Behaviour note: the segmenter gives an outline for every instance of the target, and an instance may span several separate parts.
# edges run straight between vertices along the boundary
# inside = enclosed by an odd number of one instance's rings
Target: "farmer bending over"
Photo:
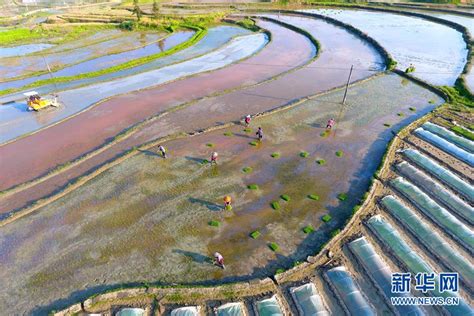
[[[262,141],[263,137],[263,131],[261,127],[258,127],[258,129],[256,133],[257,137],[258,135],[258,140],[261,141]]]
[[[161,145],[159,145],[158,150],[160,151],[163,158],[166,158],[166,149]]]
[[[223,256],[220,253],[216,252],[214,254],[215,264],[223,269],[225,269],[224,260]]]

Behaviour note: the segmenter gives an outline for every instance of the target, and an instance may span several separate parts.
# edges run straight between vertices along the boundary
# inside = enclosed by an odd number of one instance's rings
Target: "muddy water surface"
[[[5,312],[28,313],[45,311],[36,305],[52,309],[115,284],[138,281],[181,282],[212,282],[236,280],[269,275],[278,267],[287,267],[309,254],[314,254],[329,232],[342,224],[366,189],[391,137],[390,129],[396,130],[424,114],[442,101],[435,95],[394,75],[380,77],[350,88],[346,107],[341,107],[342,90],[327,94],[289,110],[253,121],[250,134],[240,126],[227,130],[232,136],[223,136],[224,130],[167,143],[169,158],[165,160],[156,154],[156,149],[144,152],[115,167],[72,193],[29,216],[0,229],[0,278],[6,281],[0,291],[0,303]],[[227,269],[222,272],[206,262],[206,257],[215,250],[222,252],[227,260]],[[329,117],[336,117],[338,124],[327,137],[320,136]],[[214,150],[220,152],[219,166],[200,164]],[[263,142],[257,146],[251,146],[257,125],[263,127],[265,134]],[[233,211],[222,211],[222,197],[228,194],[234,198]],[[302,233],[302,227],[312,224],[318,230],[309,236]],[[266,246],[270,242],[277,242],[281,249],[275,254]],[[247,236],[257,228],[263,235],[254,241]],[[333,218],[331,222],[323,224],[320,217],[328,212]],[[209,220],[219,220],[222,224],[217,229],[208,225]],[[342,203],[336,196],[343,192],[348,192],[348,199]],[[271,201],[280,201],[280,211],[270,208]],[[288,203],[279,198],[279,194],[288,194],[291,199]],[[245,165],[254,168],[250,174],[241,172]],[[307,194],[319,194],[319,201],[308,199]],[[247,190],[248,184],[258,184],[259,190]],[[325,159],[326,165],[316,164],[317,159]],[[278,159],[269,156],[275,152],[281,153]],[[342,158],[335,155],[337,150],[343,150]],[[302,150],[310,155],[304,158],[299,155]],[[417,107],[417,112],[408,111],[408,107]],[[392,128],[385,127],[383,123],[390,123]]]
[[[467,58],[467,49],[461,33],[449,27],[422,19],[389,13],[358,10],[319,9],[304,11],[317,13],[331,17],[352,25],[375,39],[389,52],[398,63],[397,68],[404,70],[412,63],[417,69],[412,75],[436,85],[453,85],[463,68]]]
[[[36,44],[32,44],[22,45],[11,47],[1,47],[0,50],[0,58],[16,56],[21,56],[35,52],[41,51],[50,48],[54,46],[53,44],[42,43],[38,43]]]

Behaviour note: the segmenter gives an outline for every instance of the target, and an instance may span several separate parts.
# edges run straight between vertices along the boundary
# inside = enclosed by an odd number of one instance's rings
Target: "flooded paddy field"
[[[26,110],[26,105],[22,102],[17,102],[3,106],[0,110],[2,114],[0,128],[5,130],[0,137],[0,142],[4,142],[33,131],[67,117],[84,109],[104,99],[109,98],[117,94],[123,94],[175,80],[187,76],[220,68],[252,55],[264,47],[268,41],[267,35],[259,33],[236,38],[221,48],[199,57],[154,70],[110,81],[58,93],[58,98],[62,103],[67,105],[57,110],[53,110],[48,113],[40,113],[37,117]]]
[[[145,38],[150,38],[143,41],[144,45],[136,48],[130,45],[118,45],[127,51],[116,53],[107,54],[106,50],[102,50],[103,56],[95,58],[66,67],[60,70],[38,76],[34,76],[23,79],[5,82],[1,85],[6,89],[15,88],[19,88],[39,80],[51,78],[51,75],[57,77],[72,76],[100,70],[118,65],[136,59],[160,53],[168,50],[190,39],[194,33],[193,31],[177,31],[167,36],[163,34],[144,34]],[[120,43],[120,39],[114,39],[114,44]],[[69,53],[66,55],[70,56],[74,54]]]
[[[7,281],[0,291],[0,303],[6,311],[27,312],[35,311],[35,305],[48,305],[60,299],[75,301],[86,293],[105,290],[110,286],[130,282],[178,282],[183,283],[232,281],[272,275],[278,267],[289,267],[295,262],[315,253],[331,231],[341,226],[364,193],[392,135],[390,130],[396,130],[428,112],[443,101],[436,95],[395,75],[383,75],[353,86],[349,90],[346,107],[341,107],[342,89],[320,96],[289,109],[256,119],[251,123],[251,132],[244,131],[242,125],[164,143],[170,157],[162,159],[153,148],[121,163],[75,191],[30,215],[3,227],[0,233],[0,278]],[[226,258],[227,270],[217,270],[205,258],[215,251],[220,251]],[[328,136],[321,136],[327,120],[332,117],[337,118],[337,125]],[[233,210],[222,211],[222,199],[225,194],[233,197]],[[262,142],[253,147],[256,126],[262,126],[265,134]],[[218,166],[203,164],[213,150],[219,152]],[[310,224],[317,230],[307,236],[301,229]],[[280,249],[273,253],[268,247],[269,242],[276,242]],[[248,235],[257,229],[262,235],[256,240]],[[320,220],[326,213],[333,218],[326,224]],[[209,225],[212,220],[221,222],[217,228]],[[288,203],[279,197],[284,194],[289,195]]]
[[[288,16],[281,19],[310,31],[314,36],[318,36],[322,44],[322,50],[318,58],[300,69],[259,85],[237,90],[220,96],[204,99],[189,107],[169,114],[167,118],[145,128],[131,140],[137,145],[153,138],[166,136],[172,133],[202,129],[213,125],[238,119],[248,113],[256,113],[278,107],[293,100],[327,90],[346,83],[350,65],[357,60],[356,68],[353,73],[352,81],[365,78],[383,69],[381,58],[374,49],[343,29],[315,19]],[[53,143],[49,142],[40,147],[25,145],[36,139],[45,139],[44,135],[36,134],[0,149],[5,157],[2,169],[5,179],[2,184],[6,186],[14,181],[18,183],[44,172],[58,163],[67,161],[79,155],[87,143],[93,148],[112,135],[112,130],[120,131],[120,125],[114,124],[113,129],[108,125],[111,119],[110,111],[94,110],[85,114],[83,118],[78,117],[66,123],[43,132],[57,134],[55,128],[62,129],[59,133],[66,136],[63,140]],[[166,98],[170,91],[166,86],[161,89],[157,88],[137,93],[143,96],[140,100],[133,95],[126,95],[103,103],[99,107],[114,107],[114,115],[123,117],[119,122],[132,122],[151,114],[153,109],[148,106],[148,100],[157,100],[156,106],[162,108],[171,101]],[[288,62],[282,54],[279,59],[264,59],[259,53],[254,60],[247,60],[231,68],[223,69],[221,73],[205,74],[206,79],[216,83],[220,74],[231,74],[233,80],[239,80],[238,74],[245,75],[244,70],[255,75],[256,66],[261,66],[262,74],[268,76],[271,70],[277,73],[281,69],[294,67],[295,62]],[[14,156],[17,146],[25,146],[25,150],[33,150],[36,157],[45,157],[40,164],[27,170],[18,168],[19,164],[18,157]],[[199,86],[188,86],[183,81],[181,91],[186,91],[186,97],[198,98],[202,94],[203,90],[196,90]],[[77,119],[86,122],[91,128],[75,132],[65,132],[64,128],[78,129]],[[68,153],[58,148],[64,148],[63,141],[71,141],[67,135],[76,135],[73,141],[81,146],[70,146]],[[282,28],[271,22],[263,22],[266,27]],[[305,55],[289,52],[298,60]],[[131,99],[134,100],[135,108],[128,106]],[[137,106],[144,107],[143,111],[136,112]],[[287,30],[288,36],[294,36],[294,32]],[[181,102],[185,101],[183,93],[180,97]],[[94,133],[94,138],[85,134]],[[201,84],[205,82],[196,78]],[[58,154],[51,156],[52,151]],[[189,121],[190,116],[195,120]],[[252,77],[246,76],[247,80]],[[172,99],[174,105],[176,100]]]
[[[419,18],[404,16],[391,13],[356,10],[322,9],[303,11],[312,12],[331,17],[351,25],[366,33],[380,43],[393,57],[398,63],[397,68],[404,70],[412,64],[416,67],[416,71],[412,75],[435,85],[452,85],[463,70],[467,56],[467,49],[461,33],[449,27]]]
[[[2,88],[17,88],[37,80],[47,78],[45,75],[41,76],[33,76],[23,80],[11,80],[17,77],[24,77],[35,72],[47,70],[47,64],[53,71],[54,76],[66,76],[75,74],[74,69],[81,66],[85,66],[84,72],[89,72],[88,65],[96,66],[98,70],[105,66],[108,67],[136,58],[156,53],[169,48],[183,41],[192,36],[192,32],[187,32],[174,34],[174,37],[163,39],[168,34],[155,32],[139,32],[121,31],[116,35],[111,31],[111,39],[101,41],[97,43],[89,45],[84,40],[84,45],[77,48],[70,48],[62,47],[62,49],[55,47],[58,52],[45,51],[29,56],[13,57],[4,59],[0,59],[0,74],[3,80],[8,82],[2,83]],[[95,41],[92,35],[90,41]],[[54,69],[62,69],[57,71]]]
[[[210,28],[205,36],[196,44],[183,50],[173,54],[159,58],[142,65],[102,75],[95,77],[75,80],[68,82],[46,85],[34,88],[35,90],[42,94],[50,93],[58,90],[60,91],[67,90],[82,86],[132,75],[151,70],[182,61],[193,58],[212,51],[220,47],[228,42],[233,38],[242,35],[249,35],[251,32],[240,27],[223,25]],[[21,99],[21,93],[15,93],[0,98],[0,102],[11,100]]]
[[[273,33],[272,41],[263,49],[249,58],[243,63],[237,63],[221,69],[176,81],[147,90],[117,97],[106,101],[79,115],[61,123],[0,148],[2,159],[1,186],[6,188],[40,175],[57,164],[65,162],[94,148],[132,124],[143,119],[184,103],[230,89],[244,85],[251,85],[265,80],[308,62],[314,55],[314,47],[306,37],[288,29],[269,22],[260,21],[260,24]],[[28,170],[20,171],[17,150],[27,150],[37,157],[41,156],[46,159],[38,159],[39,164],[31,165]],[[44,142],[50,137],[45,134],[53,134],[56,142]],[[66,133],[59,130],[73,128],[76,132]],[[67,151],[56,149],[63,148],[63,142],[69,143]],[[285,49],[290,42],[294,50],[290,51]],[[133,100],[134,107],[130,107],[130,100]],[[64,135],[63,140],[59,139],[57,135]],[[205,66],[215,66],[215,63],[210,63]],[[267,65],[282,65],[275,67],[271,67]],[[89,128],[80,128],[86,124]],[[234,115],[227,119],[235,119]],[[37,145],[31,146],[31,141]],[[254,49],[248,45],[247,49]],[[52,151],[57,154],[51,156]]]

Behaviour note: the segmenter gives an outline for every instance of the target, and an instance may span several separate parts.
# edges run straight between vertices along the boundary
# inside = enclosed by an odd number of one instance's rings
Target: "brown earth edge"
[[[398,132],[387,146],[387,150],[375,175],[371,185],[361,204],[357,206],[357,211],[347,221],[342,231],[320,248],[315,256],[308,256],[306,261],[284,272],[262,279],[256,279],[244,282],[205,286],[187,285],[186,284],[165,286],[149,284],[129,285],[118,286],[119,289],[111,290],[101,294],[94,295],[61,311],[51,311],[55,315],[69,315],[80,312],[94,312],[106,310],[118,305],[133,305],[147,297],[151,303],[159,300],[160,304],[190,304],[197,305],[207,301],[222,300],[235,300],[252,297],[254,301],[268,296],[272,293],[281,293],[281,286],[286,283],[291,283],[310,279],[315,270],[320,269],[333,261],[329,255],[334,249],[341,249],[342,245],[358,236],[358,230],[364,218],[368,216],[377,202],[375,198],[384,190],[384,185],[380,178],[386,177],[390,172],[390,167],[396,156],[396,152],[404,143],[403,138],[407,136],[420,125],[434,117],[437,109],[416,120]],[[417,84],[430,85],[401,72],[401,75]],[[430,90],[443,96],[443,92],[431,85]],[[286,302],[282,306],[285,311],[291,310]],[[371,80],[373,76],[362,81]]]

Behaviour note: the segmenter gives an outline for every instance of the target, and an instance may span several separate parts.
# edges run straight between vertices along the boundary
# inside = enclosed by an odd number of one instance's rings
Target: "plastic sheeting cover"
[[[466,138],[459,136],[453,132],[452,132],[445,128],[436,124],[429,122],[427,122],[422,125],[422,128],[435,134],[455,144],[456,145],[465,149],[472,153],[474,152],[474,142],[469,140]]]
[[[407,149],[402,151],[402,152],[409,160],[435,177],[470,200],[472,202],[474,202],[474,187],[467,183],[450,171],[440,165],[433,160],[422,154],[418,151],[413,149]]]
[[[416,135],[431,144],[446,152],[460,160],[465,162],[474,168],[474,154],[472,154],[439,136],[421,128],[416,128],[415,133]]]
[[[321,296],[317,292],[314,283],[309,283],[303,285],[299,287],[293,287],[290,291],[293,295],[296,304],[301,315],[326,316],[330,315],[323,303]]]
[[[125,309],[121,309],[117,314],[117,316],[144,316],[146,311],[140,308],[123,308]]]
[[[386,209],[415,235],[419,241],[447,266],[460,274],[461,281],[467,284],[473,289],[474,284],[474,269],[470,262],[457,251],[444,239],[440,235],[434,231],[419,217],[409,208],[394,196],[387,196],[382,199],[382,203]]]
[[[187,307],[183,307],[175,309],[171,311],[171,316],[197,316],[199,315],[199,311],[197,306],[189,306]]]
[[[336,291],[338,295],[351,315],[356,316],[358,315],[363,316],[377,315],[369,304],[365,297],[363,296],[358,287],[344,266],[339,266],[326,271],[326,275],[332,285]]]
[[[456,239],[463,245],[470,250],[474,249],[474,233],[458,219],[448,211],[432,200],[429,196],[422,192],[419,188],[402,178],[399,177],[390,181],[391,185],[407,198],[425,214],[431,218],[448,233],[454,238]]]
[[[243,315],[242,307],[242,303],[237,302],[235,303],[228,303],[220,306],[217,310],[217,315],[220,316],[238,316]]]
[[[390,297],[404,297],[411,296],[407,293],[393,293],[391,286],[391,276],[392,272],[390,268],[375,251],[372,245],[367,241],[364,236],[353,241],[348,244],[350,249],[361,263],[365,270],[376,285],[383,293],[390,306]],[[399,315],[404,315],[418,316],[425,315],[423,311],[419,307],[414,305],[410,306],[399,305],[393,307]]]
[[[463,218],[467,220],[470,224],[474,224],[474,208],[469,205],[446,189],[442,186],[435,182],[423,172],[406,162],[402,162],[395,166],[400,173],[400,174],[419,186],[436,199]]]
[[[266,299],[257,302],[257,307],[258,315],[263,316],[283,316],[280,306],[276,298],[276,295],[274,295],[270,298]]]
[[[402,238],[396,229],[383,219],[382,215],[375,215],[367,221],[368,226],[371,228],[382,242],[384,244],[389,247],[397,258],[413,273],[435,273],[432,269]],[[452,315],[460,316],[465,315],[474,315],[474,311],[461,297],[458,305],[445,305],[444,308]],[[436,276],[435,279],[436,289],[430,292],[433,297],[460,297],[455,293],[445,291],[441,293],[437,289],[439,288],[438,283],[438,279]]]

